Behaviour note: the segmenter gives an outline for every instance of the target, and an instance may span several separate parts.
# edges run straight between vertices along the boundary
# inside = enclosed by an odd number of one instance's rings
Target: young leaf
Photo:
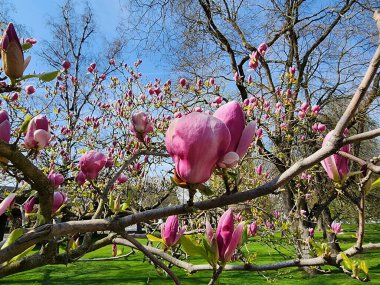
[[[158,242],[163,243],[163,240],[162,239],[152,235],[148,234],[146,235],[148,240],[152,242]]]
[[[10,262],[12,262],[22,258],[28,254],[28,253],[34,249],[35,245],[33,245],[27,249],[18,255],[17,255],[10,260]]]
[[[380,187],[380,178],[378,178],[378,179],[374,181],[371,185],[371,189],[378,188]]]
[[[342,262],[344,267],[348,270],[352,270],[353,268],[353,264],[352,262],[344,252],[340,252],[340,254],[342,258],[343,262]]]
[[[30,115],[27,115],[24,120],[24,121],[21,126],[20,128],[20,132],[23,133],[25,133],[27,130],[28,125],[32,118]]]
[[[50,72],[40,74],[37,76],[40,80],[45,82],[49,82],[55,79],[58,75],[60,71],[58,70]]]
[[[180,242],[184,249],[184,250],[188,255],[193,256],[199,256],[203,257],[207,254],[205,254],[205,249],[195,241],[192,237],[183,235],[180,239]]]
[[[31,43],[27,42],[26,42],[22,44],[21,47],[23,51],[30,49],[33,45]]]
[[[13,230],[8,237],[6,241],[1,248],[2,249],[3,249],[14,243],[17,239],[23,235],[23,230],[22,228],[18,228],[14,230]]]
[[[367,265],[365,261],[363,259],[360,263],[360,267],[363,272],[363,274],[364,272],[366,276],[368,276],[369,270]]]

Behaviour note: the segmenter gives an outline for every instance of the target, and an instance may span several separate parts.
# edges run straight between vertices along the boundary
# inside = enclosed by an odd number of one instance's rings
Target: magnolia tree
[[[380,64],[380,46],[376,51],[371,62],[349,104],[333,129],[329,130],[319,120],[321,106],[300,100],[294,87],[298,70],[292,66],[282,77],[284,89],[278,89],[274,98],[269,94],[247,96],[241,104],[220,94],[219,84],[214,78],[190,79],[144,82],[138,67],[143,63],[139,59],[131,65],[111,58],[101,70],[96,63],[88,63],[87,70],[81,70],[79,62],[80,52],[74,53],[75,63],[67,59],[62,62],[61,69],[53,72],[29,75],[25,71],[30,58],[23,54],[37,42],[33,39],[19,40],[13,24],[9,24],[3,35],[1,47],[4,78],[0,88],[2,95],[0,117],[0,162],[3,176],[16,186],[0,203],[0,216],[7,215],[12,230],[0,250],[0,277],[50,264],[65,264],[74,262],[87,253],[112,244],[113,255],[117,255],[117,244],[137,249],[171,277],[176,284],[182,283],[170,268],[174,265],[191,273],[203,270],[210,270],[210,284],[214,284],[224,270],[264,271],[290,267],[314,268],[325,265],[336,266],[351,277],[364,281],[369,280],[368,269],[364,261],[354,260],[349,257],[370,250],[380,249],[380,244],[364,244],[366,194],[380,185],[375,175],[380,173],[377,154],[367,161],[352,154],[351,149],[361,142],[380,136],[380,128],[351,135],[349,126],[368,94],[368,90]],[[325,229],[329,236],[328,244],[314,239],[317,220],[309,217],[308,208],[321,212],[337,195],[346,195],[356,207],[358,220],[356,245],[341,252],[337,237],[343,230],[341,223],[333,220]],[[286,241],[295,245],[290,259],[277,263],[255,265],[251,254],[242,248],[247,243],[274,240],[278,230]],[[313,142],[319,147],[290,165],[282,165],[283,172],[277,177],[259,161],[271,160],[266,150],[271,148],[268,137],[286,142],[296,140],[300,151],[291,154],[296,157]],[[292,187],[294,195],[302,197],[291,210],[269,213],[259,210],[262,197],[281,194],[285,187]],[[256,70],[266,62],[268,45],[263,43],[249,55],[247,69]],[[161,248],[142,244],[125,228],[143,223],[148,241],[161,243]],[[322,197],[306,186],[315,176],[322,177],[328,193]],[[255,83],[253,76],[243,79],[238,72],[231,75],[239,86],[246,88]],[[188,200],[182,205],[171,194],[176,191],[188,192]],[[19,209],[22,215],[21,224],[17,223],[11,208]],[[192,256],[203,257],[204,264],[191,264]],[[105,230],[110,233],[99,240],[94,234]],[[378,11],[374,17],[379,26],[380,20]],[[57,250],[61,246],[67,248],[64,252]],[[32,251],[37,245],[41,246],[38,251]]]

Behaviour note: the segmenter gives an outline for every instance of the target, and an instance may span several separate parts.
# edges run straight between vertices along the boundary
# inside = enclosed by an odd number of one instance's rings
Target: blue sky
[[[26,28],[28,35],[37,39],[39,43],[33,47],[32,55],[32,61],[26,73],[30,73],[36,70],[39,72],[48,71],[46,65],[39,61],[37,57],[33,56],[38,50],[42,46],[38,44],[51,37],[51,33],[47,24],[48,20],[59,17],[59,8],[65,1],[53,0],[17,0],[12,2],[11,17],[14,21],[16,25],[21,25]],[[104,36],[111,39],[117,36],[115,31],[121,20],[127,18],[129,12],[126,7],[125,3],[118,0],[94,0],[89,2],[93,9],[96,28],[99,36]],[[142,57],[143,63],[141,69],[144,74],[151,79],[155,77],[160,77],[164,80],[168,77],[172,75],[167,69],[165,72],[163,65],[155,60],[154,55],[147,54]],[[125,60],[129,63],[133,63],[138,56],[134,53],[130,53]],[[80,13],[82,9],[84,1],[73,0],[78,7],[77,12]]]

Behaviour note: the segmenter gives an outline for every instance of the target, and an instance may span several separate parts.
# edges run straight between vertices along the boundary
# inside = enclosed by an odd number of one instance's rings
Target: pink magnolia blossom
[[[40,149],[44,148],[48,145],[50,138],[50,131],[49,122],[46,116],[42,115],[37,115],[39,116],[34,117],[29,123],[25,137],[24,142],[26,148],[31,149],[35,148]]]
[[[338,223],[334,221],[331,225],[330,227],[331,231],[337,235],[340,234],[344,233],[343,232],[341,225],[341,223]]]
[[[274,218],[278,219],[281,215],[281,212],[277,210],[275,210],[273,214]]]
[[[71,63],[68,61],[66,60],[62,62],[62,67],[65,69],[63,70],[67,70],[71,67]]]
[[[9,143],[11,136],[11,125],[9,119],[8,113],[4,110],[1,110],[0,113],[0,140],[5,141],[3,142]]]
[[[179,82],[181,86],[182,87],[186,87],[186,86],[188,83],[186,79],[185,78],[181,78],[179,81]]]
[[[251,222],[253,223],[249,224],[247,229],[249,237],[250,236],[255,236],[257,233],[258,227],[257,222]]]
[[[174,161],[176,173],[181,180],[190,183],[204,183],[210,178],[215,165],[225,154],[230,143],[231,138],[230,133],[226,125],[220,120],[210,115],[203,113],[194,112],[172,121],[166,133],[165,143],[168,152]]]
[[[99,173],[103,168],[105,165],[107,161],[107,157],[103,154],[94,150],[91,150],[82,155],[82,156],[79,161],[80,170],[88,180],[92,180],[96,179]]]
[[[275,228],[274,224],[269,221],[266,221],[265,224],[268,229],[272,230],[276,229]]]
[[[15,200],[16,194],[14,193],[10,193],[0,204],[0,216],[4,214],[7,210],[9,208],[12,206]]]
[[[54,192],[53,199],[52,209],[52,213],[54,213],[60,208],[67,202],[67,198],[66,194],[60,191],[56,192]]]
[[[137,112],[139,113],[134,113],[132,116],[132,122],[131,127],[130,125],[131,130],[136,137],[136,138],[142,142],[144,142],[145,138],[146,138],[148,133],[153,132],[153,124],[146,113],[142,112]]]
[[[113,243],[112,246],[112,255],[113,257],[117,256],[117,244]]]
[[[237,164],[240,158],[241,160],[247,152],[250,145],[253,141],[256,129],[256,122],[252,122],[245,126],[245,118],[244,113],[239,103],[235,101],[231,101],[221,107],[215,112],[213,116],[221,120],[227,127],[229,131],[231,136],[231,140],[227,150],[226,155],[218,164],[221,167],[231,167]],[[234,155],[235,161],[230,160]],[[238,155],[231,154],[231,152],[236,154]]]
[[[128,177],[124,174],[120,174],[120,175],[117,179],[117,184],[122,184],[128,181]]]
[[[314,237],[315,232],[314,228],[308,228],[308,233],[309,237]]]
[[[31,196],[24,202],[23,207],[25,214],[28,214],[33,213],[34,209],[34,207],[37,201],[36,197],[32,196]]]
[[[219,258],[222,263],[225,263],[231,260],[231,258],[234,252],[241,240],[242,234],[244,227],[244,222],[239,223],[235,229],[234,226],[234,217],[232,209],[230,208],[222,215],[219,221],[216,232],[216,239],[218,248]]]
[[[295,75],[296,70],[297,69],[293,66],[289,68],[289,72],[291,75]]]
[[[53,184],[54,188],[58,188],[64,181],[65,180],[63,175],[55,172],[52,169],[48,176],[48,178],[52,184]]]
[[[263,174],[263,168],[262,164],[259,164],[255,169],[256,174],[260,176],[261,175]]]
[[[341,156],[337,154],[334,154],[330,156],[321,161],[321,163],[326,172],[329,178],[336,182],[340,182],[344,181],[348,174],[350,170],[350,160]],[[326,136],[323,141],[322,146],[323,147],[327,145],[331,136],[333,132],[334,131],[330,131]],[[348,153],[351,153],[351,147],[350,145],[346,145],[340,148],[340,150]]]
[[[81,171],[80,171],[75,178],[75,179],[79,185],[83,185],[85,183],[86,179],[86,175]]]
[[[4,32],[1,42],[1,55],[4,73],[11,79],[16,79],[22,77],[23,73],[28,65],[30,61],[31,57],[29,55],[24,61],[24,55],[19,38],[18,37],[15,29],[13,23],[9,23],[7,27]]]
[[[30,95],[36,92],[36,90],[34,86],[32,85],[28,85],[26,86],[25,87],[25,92],[29,95]]]
[[[312,112],[314,115],[318,115],[320,111],[320,109],[321,109],[319,105],[315,105],[313,106],[312,107]]]
[[[268,48],[268,45],[265,43],[261,43],[258,48],[257,51],[263,56],[264,56]]]
[[[186,229],[186,226],[179,228],[179,225],[178,216],[174,215],[168,217],[165,223],[161,225],[161,237],[167,247],[170,247],[176,244],[180,238],[184,233]]]
[[[325,125],[321,123],[316,123],[312,125],[312,129],[314,132],[321,133],[325,131],[326,129],[326,125]]]

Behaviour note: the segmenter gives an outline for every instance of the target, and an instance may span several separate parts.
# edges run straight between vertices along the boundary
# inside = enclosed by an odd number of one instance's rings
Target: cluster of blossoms
[[[224,105],[217,110],[214,115],[198,112],[194,112],[183,116],[172,121],[166,133],[165,143],[168,152],[174,160],[176,175],[179,179],[187,183],[196,184],[205,182],[210,178],[215,167],[227,168],[236,166],[246,153],[253,140],[256,129],[256,123],[252,122],[245,126],[245,117],[242,109],[239,103],[233,101]]]

